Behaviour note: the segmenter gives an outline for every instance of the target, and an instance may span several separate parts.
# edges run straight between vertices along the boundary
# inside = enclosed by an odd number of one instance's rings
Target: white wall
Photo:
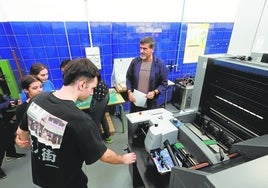
[[[239,0],[164,0],[166,1],[160,0],[0,0],[0,21],[101,21],[124,22],[182,22],[180,21],[189,22],[234,22],[236,11]]]
[[[89,20],[92,21],[103,21],[126,22],[181,22],[181,15],[183,4],[183,0],[165,0],[167,1],[159,0],[131,0],[133,1],[127,0],[88,0]]]
[[[185,5],[183,21],[186,22],[234,22],[237,10],[240,0],[185,0]]]
[[[260,20],[258,28],[255,39],[253,44],[252,51],[253,52],[268,53],[268,18],[268,3],[266,0],[265,2],[265,6],[263,10],[262,16]]]
[[[229,54],[238,55],[250,55],[250,54],[252,50],[255,39],[259,39],[259,36],[257,36],[258,31],[258,27],[261,28],[266,27],[264,23],[265,22],[262,22],[262,26],[259,26],[259,20],[261,19],[264,5],[265,5],[266,0],[258,0],[254,1],[250,0],[242,0],[244,1],[240,1],[240,5],[239,5],[235,22],[228,51]],[[268,20],[268,19],[266,19],[266,24]],[[268,35],[267,31],[265,35]],[[263,47],[258,46],[261,48]]]
[[[0,21],[75,21],[86,20],[86,13],[85,4],[84,0],[0,0]]]

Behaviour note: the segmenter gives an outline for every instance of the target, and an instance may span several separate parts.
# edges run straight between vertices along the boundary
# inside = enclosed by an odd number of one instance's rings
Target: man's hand
[[[129,153],[122,155],[124,165],[125,164],[131,164],[136,162],[136,154],[132,152],[133,153]]]
[[[153,99],[155,96],[155,92],[153,91],[149,91],[151,92],[148,92],[147,96],[146,94],[147,99]]]
[[[135,99],[132,91],[128,91],[128,97],[129,101],[133,102],[132,103],[136,102],[136,99]]]
[[[136,162],[136,158],[137,158],[135,153],[134,152],[123,154],[121,155],[116,153],[112,150],[108,148],[107,148],[106,152],[101,156],[100,160],[103,162],[109,163],[112,164],[131,164]]]
[[[18,146],[22,148],[30,148],[31,146],[29,140],[24,140],[26,141],[21,140],[21,139],[17,134],[15,141]]]
[[[31,146],[30,140],[29,133],[28,131],[24,131],[18,127],[17,131],[16,132],[17,135],[16,136],[15,141],[18,146],[22,148],[30,148]]]

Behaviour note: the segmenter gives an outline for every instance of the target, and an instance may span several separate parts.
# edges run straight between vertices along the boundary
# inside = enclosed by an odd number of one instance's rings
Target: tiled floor
[[[132,180],[130,176],[129,171],[128,165],[112,165],[103,163],[99,161],[90,166],[84,165],[83,168],[84,171],[87,175],[89,180],[88,186],[92,188],[132,188]],[[23,152],[27,153],[26,157],[18,160],[9,161],[8,163],[5,159],[2,168],[7,173],[7,178],[3,180],[0,180],[0,188],[14,188],[18,187],[23,188],[34,188],[38,187],[32,183],[31,175],[30,152],[29,150],[18,149],[19,152]],[[113,137],[114,142],[108,145],[108,147],[119,153],[124,153],[124,150],[127,146],[127,128],[125,125],[125,132],[121,134],[122,125],[121,127],[121,122],[117,117],[111,116],[115,127],[115,133]],[[167,109],[174,112],[176,109],[170,105],[167,105]]]

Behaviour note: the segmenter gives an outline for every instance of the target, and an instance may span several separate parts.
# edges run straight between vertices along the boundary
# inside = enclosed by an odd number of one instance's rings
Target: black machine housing
[[[268,186],[267,176],[265,171],[256,171],[256,169],[262,169],[261,163],[268,162],[268,63],[253,62],[239,59],[229,55],[219,54],[199,57],[190,110],[186,111],[176,115],[177,119],[186,125],[179,130],[178,140],[182,141],[189,152],[201,162],[206,159],[210,165],[199,170],[192,170],[188,168],[174,167],[171,173],[170,182],[170,187],[184,187],[185,184],[189,187],[234,187],[246,185],[247,188],[253,185]],[[206,136],[211,139],[216,140],[220,149],[219,156],[215,151],[215,157],[195,137],[200,138]],[[262,173],[257,183],[251,180],[243,177],[249,177]],[[199,133],[189,131],[184,128],[189,126],[197,129]],[[225,179],[224,174],[230,174],[228,181]],[[214,159],[221,155],[223,160]],[[235,158],[231,157],[236,154]]]

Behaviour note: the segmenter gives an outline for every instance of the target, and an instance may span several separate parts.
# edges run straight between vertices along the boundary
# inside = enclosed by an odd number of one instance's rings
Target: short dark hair
[[[149,44],[150,49],[151,48],[154,48],[155,46],[155,40],[151,37],[145,37],[140,40],[140,44]]]
[[[71,60],[70,59],[66,59],[62,61],[60,65],[60,69],[65,67]]]
[[[42,81],[35,75],[28,75],[24,76],[21,80],[20,84],[23,90],[24,89],[28,89],[32,83],[38,81],[42,83]]]
[[[44,69],[47,69],[47,66],[41,63],[37,62],[37,63],[32,64],[32,66],[31,66],[29,74],[34,75],[38,75],[40,72],[41,71]]]
[[[71,84],[78,80],[79,78],[84,77],[91,80],[92,78],[93,80],[96,76],[98,79],[99,75],[99,71],[98,69],[89,59],[85,58],[77,58],[79,59],[71,60],[66,66],[64,71],[63,80],[64,85],[66,86]]]

